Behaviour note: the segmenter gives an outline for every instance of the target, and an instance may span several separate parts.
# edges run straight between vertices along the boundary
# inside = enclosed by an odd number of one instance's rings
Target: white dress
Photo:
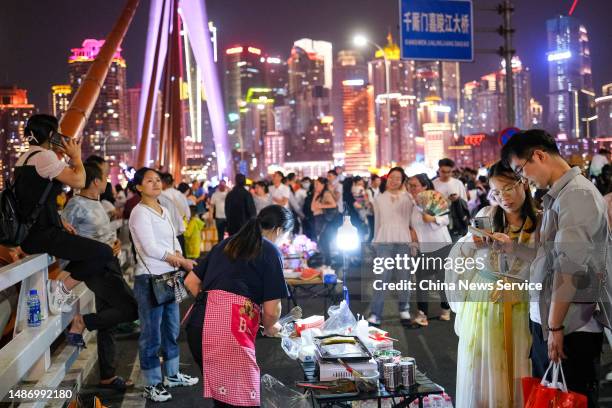
[[[521,378],[530,376],[531,370],[529,355],[531,344],[531,336],[529,331],[528,296],[526,292],[519,292],[515,301],[495,301],[494,291],[482,290],[473,291],[456,289],[447,291],[447,297],[452,309],[456,313],[455,332],[459,336],[455,406],[459,408],[511,408],[523,406]],[[455,244],[448,258],[479,258],[484,260],[484,269],[467,269],[463,272],[450,269],[446,271],[446,283],[453,282],[458,285],[459,280],[466,280],[475,285],[495,282],[498,278],[490,273],[498,270],[496,258],[492,257],[493,252],[486,248],[476,248],[470,232]],[[510,255],[507,258],[513,274],[520,276],[528,276],[529,263],[517,259]],[[508,341],[504,325],[506,316],[504,308],[510,305],[512,340]],[[536,233],[526,234],[518,239],[525,245],[533,245]],[[477,216],[492,216],[495,207],[484,207]],[[508,353],[512,354],[513,366],[511,370],[507,364]],[[507,344],[512,344],[512,350],[506,350]],[[511,392],[514,396],[514,403],[511,402]],[[508,377],[512,369],[512,378]]]
[[[410,224],[413,208],[413,202],[408,192],[403,191],[398,194],[391,194],[388,190],[386,192],[377,196],[373,203],[375,222],[375,233],[373,243],[409,243],[412,241],[410,231]]]

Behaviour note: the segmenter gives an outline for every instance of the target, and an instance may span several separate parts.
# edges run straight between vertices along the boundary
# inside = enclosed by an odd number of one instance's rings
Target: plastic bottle
[[[431,408],[431,405],[429,396],[425,396],[423,399],[423,408]]]
[[[37,293],[37,289],[30,289],[29,296],[27,302],[29,314],[28,312],[28,327],[37,327],[41,325],[41,315],[40,300]]]
[[[444,401],[445,403],[444,408],[453,408],[452,400],[450,396],[448,394],[444,393],[443,395]]]
[[[362,319],[357,322],[356,329],[356,334],[362,341],[363,342],[367,343],[368,341],[369,334],[368,323],[363,317],[360,318]]]

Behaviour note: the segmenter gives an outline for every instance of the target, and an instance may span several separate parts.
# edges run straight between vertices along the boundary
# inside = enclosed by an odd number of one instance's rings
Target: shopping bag
[[[574,392],[568,391],[561,363],[557,363],[551,362],[541,381],[532,377],[527,377],[522,379],[523,392],[525,404],[524,408],[587,408],[587,400],[586,396]],[[552,381],[548,382],[547,377],[552,367]],[[559,381],[559,372],[561,375],[561,381]]]

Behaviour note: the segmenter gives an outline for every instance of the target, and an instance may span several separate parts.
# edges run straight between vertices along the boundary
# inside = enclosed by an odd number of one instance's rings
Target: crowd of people
[[[19,158],[15,170],[15,189],[23,215],[42,205],[42,211],[20,249],[26,254],[47,253],[68,262],[63,275],[48,283],[50,312],[57,314],[68,311],[73,289],[82,282],[95,294],[96,313],[75,316],[65,337],[69,345],[84,347],[83,330],[97,331],[101,385],[123,391],[134,383],[116,374],[113,330],[120,325],[138,320],[140,365],[145,381],[144,397],[160,403],[172,399],[170,387],[196,385],[200,379],[180,372],[179,328],[179,304],[190,292],[196,300],[185,320],[190,350],[203,372],[204,395],[218,406],[259,406],[259,369],[254,357],[255,337],[261,324],[268,336],[278,333],[281,300],[288,296],[278,244],[290,234],[304,234],[318,244],[321,266],[336,267],[341,262],[333,240],[344,215],[350,217],[364,243],[370,243],[378,258],[401,255],[456,259],[482,256],[488,260],[484,269],[462,272],[423,265],[413,277],[406,269],[386,269],[381,276],[383,282],[410,280],[492,282],[512,275],[543,284],[542,295],[534,301],[526,291],[514,291],[511,302],[499,291],[439,290],[437,296],[420,289],[413,300],[408,290],[398,293],[399,320],[410,327],[428,327],[431,298],[440,302],[439,321],[452,321],[451,311],[456,312],[455,329],[459,339],[456,402],[458,407],[515,406],[521,401],[520,379],[531,374],[542,377],[550,362],[562,360],[569,388],[588,396],[590,406],[596,406],[604,325],[602,298],[578,302],[570,295],[557,297],[557,281],[591,273],[606,275],[605,265],[578,243],[607,244],[612,185],[612,169],[607,151],[601,150],[584,177],[580,168],[570,167],[562,158],[553,138],[542,130],[518,132],[502,149],[499,161],[485,169],[458,169],[450,158],[440,159],[435,179],[424,173],[408,176],[402,167],[393,167],[383,177],[346,175],[340,166],[315,179],[276,171],[269,180],[251,182],[242,174],[213,186],[201,181],[175,180],[170,174],[151,168],[139,168],[126,186],[109,184],[109,163],[97,155],[82,160],[79,139],[64,140],[59,148],[48,141],[59,128],[56,117],[34,114],[24,128],[31,148]],[[417,203],[420,193],[436,190],[448,203],[448,212],[438,214],[427,212]],[[385,291],[373,291],[367,320],[375,326],[384,322]],[[218,243],[208,253],[202,253],[202,230],[214,224]],[[468,228],[473,219],[490,219],[490,232],[482,237]],[[126,281],[122,264],[135,264],[133,289]],[[127,235],[123,243],[118,231]]]

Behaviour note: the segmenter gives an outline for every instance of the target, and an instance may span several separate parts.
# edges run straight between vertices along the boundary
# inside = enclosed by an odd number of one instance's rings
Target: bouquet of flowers
[[[292,239],[288,240],[281,244],[280,249],[284,257],[302,257],[307,258],[314,253],[317,249],[317,244],[304,235],[297,235]]]
[[[433,190],[427,190],[417,194],[416,201],[417,206],[424,212],[430,215],[435,216],[440,216],[448,214],[450,211],[448,202],[445,198],[440,192]]]

